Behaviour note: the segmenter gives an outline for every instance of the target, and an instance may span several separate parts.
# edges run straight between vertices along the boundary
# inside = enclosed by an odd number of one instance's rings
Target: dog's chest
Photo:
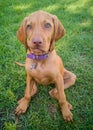
[[[33,79],[37,82],[41,84],[46,85],[52,83],[53,83],[53,76],[52,78],[53,73],[52,69],[49,67],[41,64],[31,63],[26,67],[27,70],[30,74]]]

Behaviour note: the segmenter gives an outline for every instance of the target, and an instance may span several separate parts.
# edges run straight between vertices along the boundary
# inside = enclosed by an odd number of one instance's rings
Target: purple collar
[[[35,60],[43,60],[47,58],[48,57],[48,53],[46,54],[40,55],[36,55],[32,53],[33,54],[27,54],[27,58],[29,58]]]

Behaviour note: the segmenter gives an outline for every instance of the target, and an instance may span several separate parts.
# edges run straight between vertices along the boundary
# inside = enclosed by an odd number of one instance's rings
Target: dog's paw
[[[23,98],[22,99],[18,101],[18,105],[15,111],[15,114],[18,115],[19,115],[26,112],[27,108],[28,108],[29,102],[27,99]]]
[[[72,122],[73,121],[73,114],[70,112],[70,110],[73,107],[70,104],[69,105],[68,104],[63,106],[62,111],[63,117],[65,121]],[[69,107],[71,107],[69,108]],[[70,106],[69,105],[70,105]]]
[[[57,89],[53,89],[49,91],[50,96],[53,98],[58,100],[58,94]]]
[[[73,115],[69,110],[65,112],[63,112],[63,117],[65,121],[72,122],[73,120]]]

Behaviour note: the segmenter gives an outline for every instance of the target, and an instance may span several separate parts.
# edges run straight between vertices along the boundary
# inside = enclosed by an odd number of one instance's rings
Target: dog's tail
[[[20,62],[15,62],[16,64],[20,66],[25,67],[25,64],[19,63]]]

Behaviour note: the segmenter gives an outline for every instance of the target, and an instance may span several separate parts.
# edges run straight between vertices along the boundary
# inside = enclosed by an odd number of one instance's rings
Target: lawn
[[[0,3],[0,130],[93,130],[93,0],[60,0],[59,2],[56,0],[1,0]],[[49,89],[54,88],[54,85],[48,85],[46,88],[40,85],[38,86],[39,92],[32,100],[26,114],[19,116],[20,117],[15,116],[14,111],[17,105],[17,101],[23,96],[26,83],[26,74],[25,69],[18,66],[13,62],[17,61],[24,62],[26,55],[25,49],[21,43],[17,40],[16,33],[23,19],[32,12],[38,10],[44,10],[50,13],[57,15],[60,20],[63,24],[66,31],[66,35],[55,44],[57,52],[62,59],[65,67],[69,70],[73,72],[77,75],[77,79],[76,84],[72,87],[66,90],[65,91],[68,101],[73,105],[73,109],[72,113],[74,114],[74,119],[73,123],[68,123],[63,120],[58,102],[50,97],[48,93]]]

